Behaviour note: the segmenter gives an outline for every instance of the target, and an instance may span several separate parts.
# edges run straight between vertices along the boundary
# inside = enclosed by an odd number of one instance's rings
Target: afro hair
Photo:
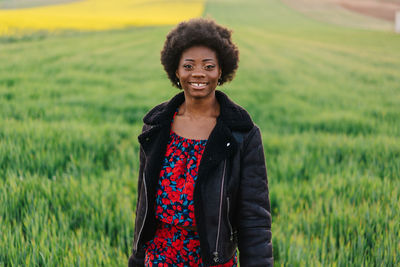
[[[221,77],[219,81],[221,86],[224,83],[232,80],[238,67],[239,53],[237,46],[231,41],[231,30],[219,25],[213,19],[200,18],[196,18],[188,21],[181,22],[173,29],[168,33],[161,54],[161,62],[166,72],[173,85],[178,88],[181,88],[177,81],[176,73],[182,52],[191,47],[198,45],[203,45],[215,51],[217,55],[219,65],[222,71]]]

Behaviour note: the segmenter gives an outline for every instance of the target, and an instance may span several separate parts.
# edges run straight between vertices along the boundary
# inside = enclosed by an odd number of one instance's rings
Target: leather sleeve
[[[135,213],[136,211],[136,216],[134,217],[137,217],[138,206],[141,195],[141,189],[143,181],[142,179],[143,175],[144,168],[146,161],[146,159],[143,151],[141,145],[139,154],[140,156],[138,181],[137,186],[137,199],[136,208]],[[144,266],[144,259],[143,255],[138,255],[144,253],[139,253],[135,250],[134,246],[136,241],[137,236],[136,235],[136,226],[134,232],[135,234],[134,239],[132,245],[133,246],[132,253],[129,259],[128,266],[129,267],[133,267]],[[142,129],[142,133],[146,130],[147,126],[146,124],[145,124]]]
[[[251,131],[245,140],[242,157],[241,176],[238,204],[238,245],[240,254],[240,265],[247,267],[258,267],[273,266],[273,260],[271,236],[271,218],[267,173],[261,135],[259,128],[256,125]]]

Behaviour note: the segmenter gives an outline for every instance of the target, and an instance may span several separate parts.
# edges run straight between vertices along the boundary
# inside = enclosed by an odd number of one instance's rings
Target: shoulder
[[[249,132],[248,130],[248,132],[245,139],[245,145],[251,141],[262,142],[261,130],[260,129],[255,123],[253,127]]]
[[[255,144],[262,144],[262,138],[260,129],[255,123],[252,128],[246,131],[232,131],[232,135],[234,136],[235,140],[240,146],[243,151],[247,150],[248,147],[250,143]]]
[[[143,122],[146,124],[152,124],[153,121],[161,114],[165,112],[168,102],[169,101],[166,101],[151,108],[146,114],[143,118]]]
[[[251,130],[254,126],[253,122],[250,115],[244,108],[233,101],[224,93],[220,91],[216,91],[216,96],[221,108],[220,113],[221,119],[227,124],[232,131],[243,132],[247,132]]]

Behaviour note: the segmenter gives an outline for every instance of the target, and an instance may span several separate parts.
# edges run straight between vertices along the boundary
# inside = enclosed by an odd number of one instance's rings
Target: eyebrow
[[[204,62],[210,61],[214,61],[214,59],[208,58],[201,60]],[[186,59],[183,61],[189,61],[193,62],[196,60],[190,59]]]

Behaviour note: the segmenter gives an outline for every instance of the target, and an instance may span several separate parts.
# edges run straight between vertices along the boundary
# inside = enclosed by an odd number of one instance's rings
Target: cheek
[[[185,77],[185,76],[184,72],[183,72],[179,70],[175,73],[178,75],[176,76],[180,78],[178,79],[184,79]]]
[[[216,71],[212,74],[212,78],[216,80],[218,80],[220,75],[221,74],[217,71]]]

